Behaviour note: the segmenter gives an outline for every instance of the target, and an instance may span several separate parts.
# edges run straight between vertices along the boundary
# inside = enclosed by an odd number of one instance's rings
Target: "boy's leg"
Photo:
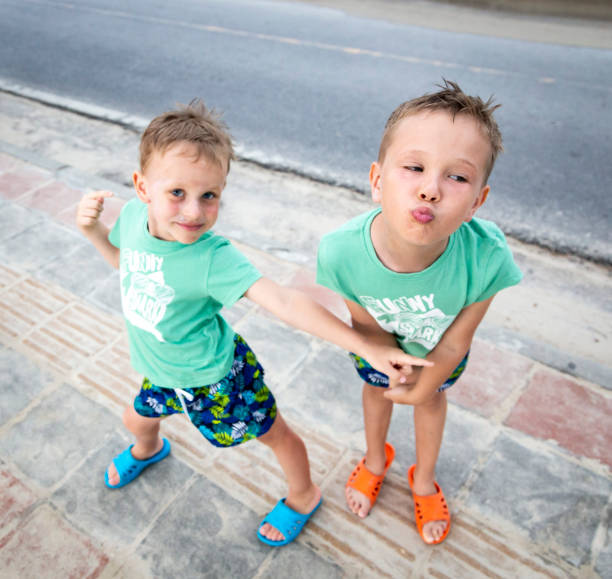
[[[373,386],[364,382],[362,396],[366,445],[366,456],[365,465],[372,474],[379,475],[384,472],[386,462],[385,445],[393,408],[393,403],[384,397],[385,388]],[[348,506],[354,513],[363,518],[368,514],[371,507],[370,499],[362,493],[347,486],[345,492]]]
[[[263,435],[257,439],[272,449],[286,477],[288,485],[288,494],[285,502],[292,510],[305,514],[310,513],[318,503],[321,497],[320,489],[313,483],[310,474],[310,468],[306,448],[301,438],[287,425],[282,416],[278,413],[271,428]],[[273,541],[282,541],[285,537],[277,530],[266,522],[261,528],[259,532],[265,537]]]
[[[423,404],[414,407],[415,440],[416,452],[416,468],[414,474],[414,493],[421,496],[436,494],[436,489],[434,485],[435,477],[435,468],[442,441],[447,407],[447,400],[444,392],[438,392],[430,400]],[[446,521],[433,521],[424,525],[423,533],[427,542],[433,542],[441,537],[446,527]]]
[[[138,460],[144,460],[152,456],[161,450],[163,443],[159,433],[162,417],[152,418],[142,416],[137,413],[132,405],[125,410],[123,417],[123,421],[128,430],[135,436],[136,440],[131,450],[132,456]],[[112,460],[107,470],[109,483],[114,486],[120,482],[118,473]]]

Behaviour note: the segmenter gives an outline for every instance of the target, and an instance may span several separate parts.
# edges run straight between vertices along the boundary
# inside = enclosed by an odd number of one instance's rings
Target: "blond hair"
[[[491,149],[489,160],[485,169],[485,184],[488,179],[498,155],[503,149],[501,132],[493,115],[494,111],[502,105],[494,104],[492,96],[485,102],[480,97],[466,95],[460,88],[457,83],[443,79],[443,85],[438,85],[441,90],[435,93],[429,93],[401,104],[392,113],[386,123],[378,154],[378,162],[382,163],[393,136],[393,132],[401,120],[416,113],[430,111],[447,111],[454,119],[457,114],[470,116],[480,125],[489,141]]]
[[[144,173],[154,152],[164,153],[176,143],[190,143],[196,146],[198,158],[203,155],[210,160],[229,170],[231,160],[235,158],[231,137],[225,124],[214,110],[209,110],[200,99],[195,99],[187,105],[180,105],[178,109],[163,113],[153,119],[143,133],[140,144],[140,168]]]

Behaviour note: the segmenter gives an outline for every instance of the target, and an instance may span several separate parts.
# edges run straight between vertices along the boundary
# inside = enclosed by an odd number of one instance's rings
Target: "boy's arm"
[[[244,296],[261,306],[288,324],[326,340],[367,359],[377,369],[384,372],[395,380],[403,382],[404,367],[409,374],[412,365],[430,365],[427,361],[406,354],[394,344],[371,341],[354,329],[347,325],[318,303],[303,292],[280,285],[266,278],[260,278],[245,292]]]
[[[395,403],[418,405],[428,400],[448,378],[470,348],[475,331],[482,320],[493,298],[492,297],[486,300],[472,304],[462,310],[444,334],[439,342],[432,351],[428,354],[427,359],[434,362],[435,366],[423,368],[415,384],[407,386],[400,385],[390,389],[383,395]]]
[[[97,191],[88,193],[82,198],[77,208],[76,223],[81,232],[84,234],[111,266],[117,269],[119,268],[119,249],[110,243],[108,237],[110,229],[98,220],[104,208],[104,199],[112,196],[114,193],[107,191]]]

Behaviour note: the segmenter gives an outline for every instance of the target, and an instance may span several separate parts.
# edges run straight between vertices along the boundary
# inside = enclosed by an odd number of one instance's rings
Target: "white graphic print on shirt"
[[[420,344],[429,350],[433,349],[440,339],[444,332],[451,324],[456,316],[449,316],[434,305],[434,293],[427,295],[418,295],[411,297],[400,297],[395,299],[385,298],[380,299],[370,296],[360,296],[361,303],[383,329],[396,335],[399,341],[406,344],[411,342]]]
[[[165,341],[161,333],[156,327],[163,318],[168,304],[173,300],[175,293],[172,287],[165,285],[164,277],[162,272],[163,258],[153,254],[127,248],[121,250],[121,262],[120,267],[122,303],[124,314],[127,320],[133,325],[152,334],[161,342]]]

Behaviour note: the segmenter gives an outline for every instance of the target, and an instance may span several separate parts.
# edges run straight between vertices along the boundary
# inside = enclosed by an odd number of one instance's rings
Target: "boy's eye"
[[[214,199],[216,196],[217,195],[213,192],[205,192],[202,197],[207,200]]]
[[[450,177],[451,179],[461,183],[466,183],[467,181],[468,180],[464,177],[459,175],[450,175]]]
[[[404,168],[408,170],[408,171],[417,172],[422,172],[423,170],[423,168],[418,166],[405,166]]]
[[[179,189],[174,189],[171,191],[171,195],[178,198],[182,197],[184,194],[183,190]]]

